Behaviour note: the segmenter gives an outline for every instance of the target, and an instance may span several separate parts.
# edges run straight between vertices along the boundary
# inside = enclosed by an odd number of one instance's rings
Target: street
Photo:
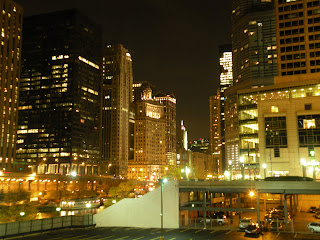
[[[108,240],[120,240],[124,239],[129,240],[153,240],[160,239],[161,229],[126,228],[90,228],[84,229],[68,229],[51,232],[35,234],[23,237],[21,236],[9,239],[26,239],[33,240],[37,239],[46,240],[56,240],[63,239],[76,240],[85,239]],[[298,239],[303,240],[316,239],[320,239],[320,234],[302,234],[276,233],[266,232],[259,236],[245,236],[244,232],[236,229],[234,230],[213,230],[191,229],[164,229],[164,239],[169,240],[207,240],[211,239],[220,240],[239,240],[243,239],[278,240],[283,240]]]

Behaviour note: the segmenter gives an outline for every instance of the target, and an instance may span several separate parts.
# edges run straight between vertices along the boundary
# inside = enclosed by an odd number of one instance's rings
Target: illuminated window
[[[315,128],[316,126],[315,119],[303,119],[303,127],[304,129],[308,129]]]
[[[273,113],[277,113],[279,111],[277,106],[271,106],[271,112]]]

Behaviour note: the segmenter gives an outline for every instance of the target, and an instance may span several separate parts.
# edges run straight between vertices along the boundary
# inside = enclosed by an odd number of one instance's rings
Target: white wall
[[[161,197],[160,199],[161,194],[160,187],[137,199],[124,199],[102,211],[94,215],[94,220],[97,227],[127,227],[150,228],[160,228],[161,222],[160,213]],[[164,228],[179,228],[179,185],[178,181],[171,181],[163,184],[163,213],[164,221],[163,219]]]

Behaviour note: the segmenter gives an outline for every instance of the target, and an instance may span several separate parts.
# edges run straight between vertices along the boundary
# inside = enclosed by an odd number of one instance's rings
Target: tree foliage
[[[132,181],[121,182],[118,186],[114,186],[109,189],[109,195],[111,195],[111,197],[118,198],[124,198],[129,196],[129,194],[133,192],[135,187],[135,183],[136,182]]]
[[[37,213],[38,211],[35,205],[31,203],[30,204],[29,198],[30,200],[30,193],[22,190],[17,190],[19,191],[8,191],[10,192],[4,194],[2,204],[0,207],[0,222],[10,222],[28,220],[36,218]],[[23,213],[25,214],[20,214]]]

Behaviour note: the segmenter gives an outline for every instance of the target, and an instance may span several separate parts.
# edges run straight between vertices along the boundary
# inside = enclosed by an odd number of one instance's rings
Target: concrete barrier
[[[72,216],[56,217],[43,219],[39,219],[26,221],[15,222],[0,224],[0,237],[5,238],[3,237],[22,235],[30,233],[40,232],[45,231],[49,231],[54,229],[58,229],[72,227],[82,227],[93,226],[93,214],[87,214],[80,216]]]

